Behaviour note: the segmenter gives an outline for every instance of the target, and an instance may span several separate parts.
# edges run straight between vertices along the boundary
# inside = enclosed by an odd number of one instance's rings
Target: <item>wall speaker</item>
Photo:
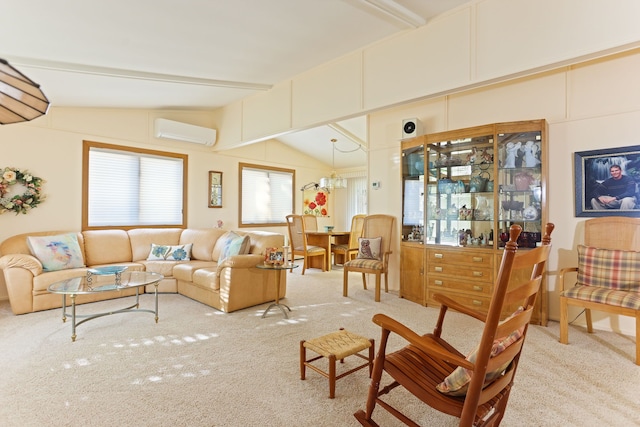
[[[419,119],[415,118],[405,119],[404,118],[402,126],[402,139],[407,139],[422,135],[423,133],[423,128],[422,124]]]

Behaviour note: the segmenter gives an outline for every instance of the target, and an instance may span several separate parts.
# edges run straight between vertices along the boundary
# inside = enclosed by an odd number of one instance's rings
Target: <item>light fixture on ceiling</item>
[[[330,190],[337,189],[343,189],[347,187],[346,179],[341,177],[336,173],[335,168],[335,144],[338,140],[334,138],[331,139],[332,147],[332,167],[333,169],[331,175],[328,177],[322,177],[320,180],[320,186],[326,188]]]
[[[0,58],[0,124],[8,124],[29,121],[46,114],[49,106],[48,100],[37,84],[18,71],[5,60]]]

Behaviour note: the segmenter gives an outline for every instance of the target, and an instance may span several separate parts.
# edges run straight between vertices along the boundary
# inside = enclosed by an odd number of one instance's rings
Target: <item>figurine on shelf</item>
[[[472,147],[471,152],[467,157],[465,165],[469,165],[480,164],[481,162],[481,154],[476,147]]]
[[[493,155],[487,152],[487,148],[484,148],[482,153],[481,154],[481,162],[479,162],[485,164],[489,163],[493,163]]]
[[[524,167],[533,167],[537,166],[542,162],[537,158],[537,154],[539,150],[539,146],[533,141],[529,140],[525,144],[523,148],[524,154]]]
[[[504,168],[515,168],[516,157],[518,153],[518,151],[521,147],[521,142],[512,143],[514,142],[508,142],[506,145],[506,157],[505,161]]]

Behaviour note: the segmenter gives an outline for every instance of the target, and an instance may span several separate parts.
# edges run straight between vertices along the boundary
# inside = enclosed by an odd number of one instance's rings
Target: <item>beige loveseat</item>
[[[233,233],[218,229],[142,228],[127,230],[96,230],[75,232],[86,267],[45,272],[39,259],[33,256],[27,243],[27,236],[51,236],[69,233],[58,231],[21,234],[9,238],[0,244],[0,267],[3,271],[12,311],[16,314],[20,314],[61,307],[62,298],[47,291],[48,286],[57,281],[84,275],[88,267],[116,265],[126,265],[131,270],[144,270],[163,274],[165,278],[159,283],[158,292],[176,292],[225,312],[229,312],[275,300],[275,274],[281,274],[280,289],[280,299],[286,295],[286,275],[284,271],[276,272],[256,268],[257,264],[263,262],[266,248],[283,246],[284,234],[260,231],[233,231],[237,235],[249,237],[248,253],[228,256],[218,263],[220,256]],[[192,244],[190,261],[147,260],[152,245],[177,245]],[[124,290],[77,296],[77,303],[84,303],[136,294],[132,288]],[[154,286],[150,285],[145,291],[153,291]]]

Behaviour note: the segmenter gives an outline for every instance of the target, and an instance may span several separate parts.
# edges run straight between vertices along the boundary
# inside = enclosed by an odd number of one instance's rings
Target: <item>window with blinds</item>
[[[264,166],[240,163],[240,195],[239,200],[240,226],[253,226],[257,225],[270,226],[281,226],[286,225],[285,216],[293,213],[295,170],[274,168]]]
[[[131,227],[186,226],[185,205],[186,207],[186,181],[187,159],[186,155],[89,142],[85,140],[84,151],[84,166],[83,229],[116,227],[125,228]]]

